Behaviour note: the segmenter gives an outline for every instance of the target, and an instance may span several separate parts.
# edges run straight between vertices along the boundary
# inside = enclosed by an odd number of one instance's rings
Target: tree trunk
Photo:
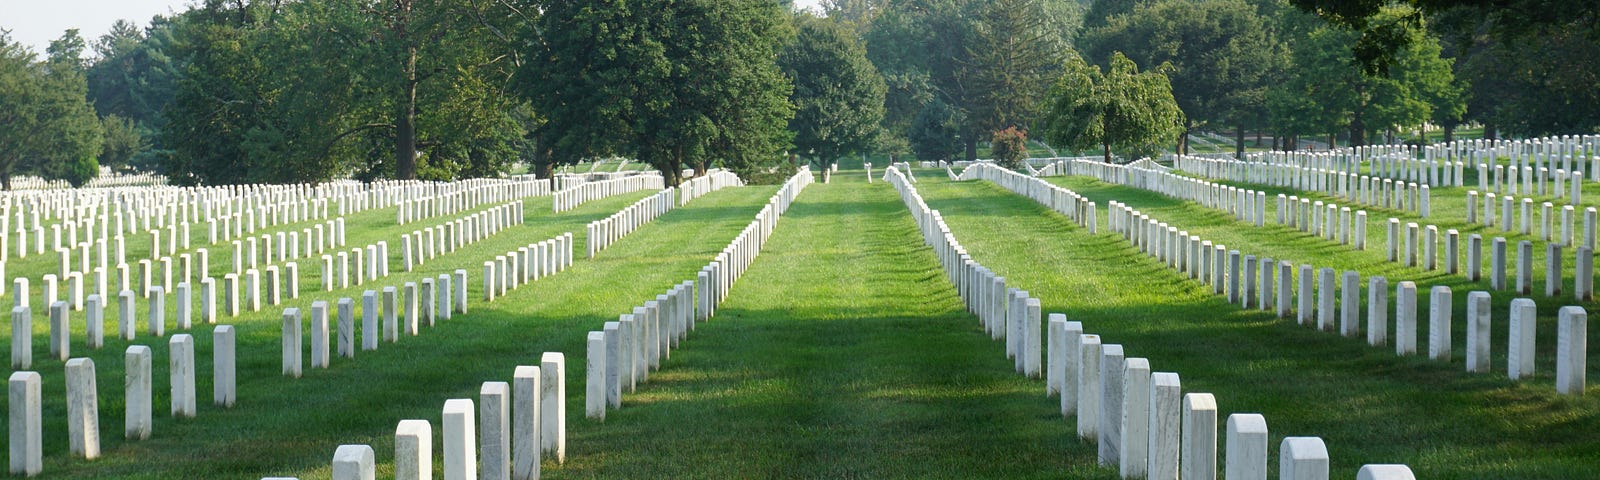
[[[1353,147],[1366,146],[1366,129],[1362,118],[1358,113],[1353,119],[1349,128],[1350,134],[1350,139],[1349,144]],[[1330,140],[1330,148],[1332,148],[1332,143]]]
[[[967,161],[976,161],[977,141],[972,134],[970,135],[964,140],[966,157]]]
[[[1108,164],[1112,163],[1112,157],[1110,148],[1109,143],[1102,143],[1103,148],[1104,162]]]
[[[417,177],[416,154],[416,134],[415,130],[417,85],[416,76],[416,51],[412,47],[408,52],[405,62],[403,88],[400,109],[396,121],[395,178],[401,180],[413,180]]]
[[[1244,160],[1245,156],[1245,131],[1243,126],[1236,127],[1235,140],[1236,140],[1235,157],[1238,160]]]
[[[0,174],[0,188],[6,191],[12,191],[12,177],[10,171]]]
[[[1263,140],[1262,135],[1262,131],[1258,129],[1255,132],[1255,142],[1258,147],[1262,144]]]
[[[1455,125],[1444,125],[1442,129],[1443,134],[1442,141],[1446,143],[1453,142],[1455,138]]]
[[[1178,153],[1181,155],[1189,155],[1189,135],[1192,130],[1192,128],[1186,125],[1183,132],[1180,135],[1178,146]]]

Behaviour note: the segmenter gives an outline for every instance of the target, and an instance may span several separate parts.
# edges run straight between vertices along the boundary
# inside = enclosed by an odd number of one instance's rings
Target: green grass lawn
[[[97,362],[103,458],[88,462],[68,458],[62,362],[44,359],[47,324],[35,321],[35,369],[43,375],[45,478],[328,478],[330,456],[339,444],[370,444],[376,452],[379,478],[392,474],[393,430],[402,418],[433,422],[435,453],[441,444],[439,417],[446,398],[476,398],[482,381],[507,381],[516,365],[536,364],[542,351],[566,353],[568,461],[543,464],[548,478],[1116,478],[1118,472],[1096,466],[1096,445],[1079,440],[1040,380],[1024,378],[962,305],[891,185],[848,174],[806,187],[714,319],[703,323],[603,423],[584,418],[586,333],[697,273],[748,224],[777,187],[755,186],[720,190],[670,212],[589,259],[580,258],[568,271],[525,285],[490,304],[481,301],[481,262],[508,250],[570,231],[582,246],[584,226],[651,193],[622,194],[553,215],[548,196],[526,199],[526,223],[402,273],[362,286],[321,293],[317,261],[302,261],[301,299],[222,321],[238,328],[239,405],[229,410],[211,406],[211,325],[187,331],[196,336],[198,418],[170,418],[165,338],[149,337],[143,324],[134,343],[108,336],[104,349],[88,350],[79,331],[72,350]],[[1461,361],[1466,328],[1456,324],[1456,362],[1436,362],[1301,327],[1263,312],[1241,310],[1109,233],[1094,236],[1032,201],[986,182],[948,182],[940,170],[923,170],[917,187],[975,259],[1042,300],[1045,313],[1063,313],[1160,370],[1180,373],[1186,392],[1216,393],[1222,414],[1258,412],[1267,416],[1273,452],[1282,436],[1322,436],[1330,447],[1334,478],[1351,478],[1362,463],[1405,463],[1422,478],[1585,478],[1600,464],[1600,400],[1556,396],[1553,389],[1554,309],[1571,299],[1540,300],[1539,375],[1522,383],[1504,380],[1506,294],[1496,294],[1494,374],[1466,374]],[[410,336],[291,380],[279,375],[281,311],[457,270],[468,270],[470,313]],[[1425,308],[1427,285],[1451,285],[1461,313],[1466,292],[1488,284],[1383,261],[1383,229],[1369,227],[1368,251],[1360,252],[1284,227],[1249,228],[1220,212],[1147,192],[1081,178],[1050,178],[1100,203],[1116,199],[1207,239],[1275,258],[1360,272],[1419,282],[1419,303]],[[153,347],[155,434],[141,443],[123,441],[123,352],[130,343]],[[398,257],[398,235],[471,212],[395,226],[393,207],[348,216],[351,247],[386,239]],[[1435,191],[1433,222],[1450,227],[1462,207]],[[54,256],[17,262],[11,275],[36,275],[53,268]],[[231,266],[230,247],[211,248],[214,274]],[[1426,349],[1426,315],[1419,316],[1419,348]],[[1405,213],[1370,210],[1373,222]]]
[[[1070,424],[1061,421],[1055,401],[1044,399],[1042,383],[1015,375],[1001,343],[989,340],[975,318],[965,313],[893,189],[881,181],[870,185],[853,175],[808,187],[784,217],[759,259],[736,285],[714,319],[700,326],[639,394],[625,395],[622,409],[609,412],[603,424],[585,420],[574,425],[574,442],[595,453],[576,455],[564,468],[547,471],[551,477],[646,478],[1061,478],[1114,478],[1113,472],[1094,469],[1094,446],[1077,441]]]
[[[475,398],[481,381],[507,380],[516,365],[537,364],[541,351],[567,352],[570,424],[582,416],[583,333],[694,273],[744,227],[774,190],[770,187],[748,187],[714,192],[647,224],[591,261],[582,259],[570,270],[525,286],[489,305],[481,302],[481,262],[509,249],[571,231],[581,246],[583,226],[632,203],[649,192],[617,196],[588,203],[564,214],[550,214],[548,196],[527,200],[527,223],[425,264],[414,274],[394,272],[382,281],[331,293],[303,293],[300,299],[226,320],[237,327],[239,402],[234,409],[211,406],[211,326],[181,332],[169,327],[167,334],[192,333],[196,341],[199,413],[196,419],[176,420],[169,418],[165,340],[143,335],[131,343],[108,338],[106,348],[92,351],[75,340],[74,354],[94,358],[98,370],[103,458],[90,462],[68,458],[61,362],[36,360],[36,368],[44,377],[45,478],[259,478],[265,476],[328,477],[328,462],[337,444],[371,443],[389,473],[395,423],[406,418],[430,419],[438,436],[440,412],[445,398]],[[362,290],[433,276],[458,268],[468,269],[470,314],[424,330],[420,337],[402,337],[400,344],[383,344],[377,352],[358,352],[355,360],[335,359],[331,370],[307,370],[304,378],[293,380],[280,376],[280,320],[283,307],[307,308],[313,299],[358,298]],[[122,354],[128,344],[150,345],[154,351],[155,430],[150,440],[130,443],[122,440],[123,407]],[[575,443],[568,451],[583,452]]]
[[[1129,355],[1150,358],[1152,370],[1180,372],[1187,392],[1215,392],[1222,413],[1255,412],[1266,414],[1274,449],[1283,436],[1322,436],[1330,448],[1334,478],[1351,478],[1360,464],[1405,462],[1423,478],[1578,478],[1600,465],[1600,437],[1590,433],[1600,426],[1600,405],[1590,399],[1555,396],[1549,377],[1551,359],[1540,359],[1541,378],[1516,384],[1503,378],[1503,358],[1494,362],[1501,374],[1466,374],[1461,363],[1443,364],[1416,357],[1398,358],[1391,351],[1277,320],[1270,313],[1239,310],[1201,285],[1140,254],[1117,235],[1091,235],[1043,207],[986,182],[953,183],[926,176],[919,188],[931,206],[939,210],[974,258],[1008,278],[1008,282],[1042,299],[1045,312],[1063,312],[1109,343],[1123,343]],[[1360,254],[1346,259],[1345,248],[1228,224],[1224,214],[1150,194],[1076,178],[1063,181],[1103,205],[1108,198],[1139,205],[1157,217],[1182,223],[1193,232],[1301,258],[1320,266],[1366,265]],[[1504,355],[1504,319],[1497,326],[1497,353]]]

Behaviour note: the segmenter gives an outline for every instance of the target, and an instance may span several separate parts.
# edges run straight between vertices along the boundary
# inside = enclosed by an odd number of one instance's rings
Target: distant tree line
[[[845,157],[871,154],[937,160],[975,159],[983,143],[1008,160],[1024,154],[1029,137],[1051,148],[1129,158],[1187,146],[1188,132],[1231,131],[1242,150],[1248,132],[1272,135],[1271,147],[1292,148],[1309,139],[1332,145],[1362,145],[1438,128],[1447,139],[1464,124],[1515,136],[1595,132],[1600,126],[1600,30],[1589,2],[1414,0],[826,0],[821,12],[797,12],[784,0],[203,0],[172,16],[158,16],[142,27],[125,21],[91,42],[68,30],[42,56],[0,34],[0,184],[23,174],[86,183],[100,168],[163,173],[180,185],[323,181],[336,178],[441,180],[502,175],[521,164],[539,176],[591,159],[623,155],[650,164],[676,183],[686,169],[729,168],[752,180],[781,178],[803,161],[825,168]]]

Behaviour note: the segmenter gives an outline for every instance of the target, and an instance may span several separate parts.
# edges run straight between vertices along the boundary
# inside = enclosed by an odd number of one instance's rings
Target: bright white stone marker
[[[585,395],[586,417],[603,421],[605,416],[607,391],[609,390],[607,380],[607,334],[602,331],[590,331],[587,336],[586,388]]]
[[[236,382],[236,341],[234,327],[230,325],[221,325],[214,328],[213,337],[214,359],[213,363],[214,377],[214,404],[223,407],[232,407],[236,402],[237,393]]]
[[[1181,437],[1182,395],[1179,374],[1168,372],[1156,372],[1151,375],[1150,398],[1150,407],[1147,473],[1149,479],[1176,480],[1179,472],[1179,462],[1181,447]]]
[[[1375,347],[1382,346],[1387,343],[1388,322],[1388,287],[1386,277],[1376,276],[1369,279],[1368,291],[1367,326],[1369,345]]]
[[[1319,437],[1285,437],[1280,444],[1280,480],[1327,480],[1329,476],[1329,457],[1324,443]]]
[[[566,415],[566,386],[564,353],[558,352],[546,352],[541,355],[540,372],[541,376],[540,425],[540,441],[543,452],[553,454],[559,463],[565,463],[566,431],[565,421]]]
[[[511,385],[506,382],[486,382],[481,386],[479,404],[480,435],[479,446],[481,450],[480,459],[480,478],[486,480],[510,480],[511,423],[510,407],[511,399]]]
[[[1097,433],[1099,420],[1101,395],[1100,368],[1102,349],[1101,341],[1099,335],[1081,335],[1080,361],[1078,363],[1078,395],[1076,423],[1079,436],[1084,439],[1095,440],[1099,438]]]
[[[1124,385],[1126,364],[1122,346],[1118,344],[1103,345],[1101,350],[1100,369],[1100,402],[1098,416],[1098,459],[1100,465],[1118,465],[1120,461],[1121,426],[1124,403]]]
[[[49,351],[51,358],[62,361],[67,360],[70,356],[70,321],[68,315],[69,304],[63,301],[56,301],[50,304],[49,318],[50,322]]]
[[[327,368],[330,363],[328,307],[327,302],[321,300],[313,302],[311,309],[311,368]]]
[[[195,367],[194,342],[192,336],[188,334],[179,334],[172,337],[169,341],[169,363],[171,406],[172,416],[176,417],[193,418],[196,414]]]
[[[1047,335],[1046,370],[1046,397],[1061,394],[1062,384],[1066,376],[1065,370],[1066,366],[1065,360],[1067,339],[1065,330],[1066,322],[1066,315],[1053,313],[1049,315]]]
[[[1396,464],[1371,464],[1367,465],[1363,465],[1357,473],[1357,480],[1416,480],[1415,476],[1408,466]]]
[[[1440,361],[1449,362],[1451,355],[1451,335],[1452,293],[1450,288],[1446,286],[1435,286],[1431,289],[1429,317],[1429,358]]]
[[[1508,376],[1513,381],[1534,374],[1535,342],[1537,307],[1533,300],[1525,298],[1512,299],[1509,310]]]
[[[375,480],[374,450],[368,445],[341,445],[336,449],[331,467],[331,479],[336,480]]]
[[[1181,458],[1181,479],[1214,479],[1216,475],[1216,461],[1217,407],[1214,395],[1207,393],[1192,393],[1184,395],[1183,406],[1182,447]]]
[[[65,366],[69,441],[69,449],[72,455],[88,459],[94,459],[100,457],[100,448],[98,418],[98,405],[95,366],[92,359],[86,358],[69,359]]]
[[[1228,416],[1226,423],[1225,468],[1226,480],[1265,480],[1267,476],[1268,444],[1268,430],[1265,417],[1259,414],[1245,413],[1237,413]]]
[[[1561,307],[1558,313],[1558,339],[1556,373],[1557,393],[1582,396],[1584,394],[1586,378],[1586,334],[1587,313],[1582,307],[1574,306]]]
[[[443,457],[444,480],[478,480],[477,467],[476,444],[474,406],[470,399],[449,399],[444,404],[442,417]]]
[[[153,356],[150,348],[142,345],[128,346],[125,355],[125,437],[129,440],[143,440],[150,436],[152,429],[152,360]]]
[[[1490,370],[1491,338],[1491,327],[1490,296],[1488,292],[1476,291],[1468,293],[1467,300],[1467,338],[1466,367],[1468,372],[1485,373]]]
[[[302,337],[302,326],[298,308],[289,308],[284,311],[282,319],[282,371],[283,375],[297,378],[301,377],[304,352]]]
[[[12,369],[17,370],[23,370],[31,368],[32,356],[32,321],[29,307],[23,306],[15,306],[12,310],[12,335],[11,349]]]
[[[42,420],[41,377],[37,372],[19,371],[11,374],[8,381],[9,445],[9,473],[31,476],[42,472]]]
[[[354,301],[349,298],[340,298],[337,302],[337,353],[340,358],[354,358],[356,350],[355,342]]]
[[[432,442],[433,438],[431,424],[426,420],[401,420],[397,426],[395,434],[395,451],[394,469],[397,480],[431,480],[433,470],[432,465],[433,457]]]
[[[1402,281],[1397,284],[1395,306],[1395,341],[1396,355],[1401,356],[1415,354],[1417,337],[1416,324],[1416,287],[1414,282]]]
[[[377,350],[380,336],[379,327],[379,313],[377,297],[377,292],[370,290],[365,290],[362,296],[362,316],[361,337],[363,350]]]
[[[540,439],[541,421],[540,416],[542,395],[540,366],[519,366],[514,370],[511,396],[512,404],[511,449],[512,459],[511,478],[515,480],[533,480],[539,478],[542,445]]]
[[[1149,442],[1150,402],[1151,373],[1148,360],[1143,358],[1129,358],[1125,363],[1123,386],[1124,390],[1124,401],[1119,429],[1121,443],[1119,447],[1121,473],[1123,478],[1146,478]]]

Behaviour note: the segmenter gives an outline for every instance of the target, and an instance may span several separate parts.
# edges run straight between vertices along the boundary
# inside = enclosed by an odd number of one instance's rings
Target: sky
[[[189,0],[0,0],[0,29],[9,30],[13,40],[28,46],[42,57],[50,41],[57,39],[69,28],[77,28],[84,39],[91,44],[95,39],[109,31],[113,23],[119,19],[126,19],[145,27],[153,15],[185,10]]]
[[[152,16],[185,10],[191,0],[0,0],[0,29],[9,30],[13,39],[28,46],[42,57],[49,42],[60,37],[68,28],[78,28],[82,37],[91,44],[95,39],[109,31],[113,23],[119,19],[126,19],[145,27]],[[805,8],[815,8],[822,0],[796,0],[796,5]]]

